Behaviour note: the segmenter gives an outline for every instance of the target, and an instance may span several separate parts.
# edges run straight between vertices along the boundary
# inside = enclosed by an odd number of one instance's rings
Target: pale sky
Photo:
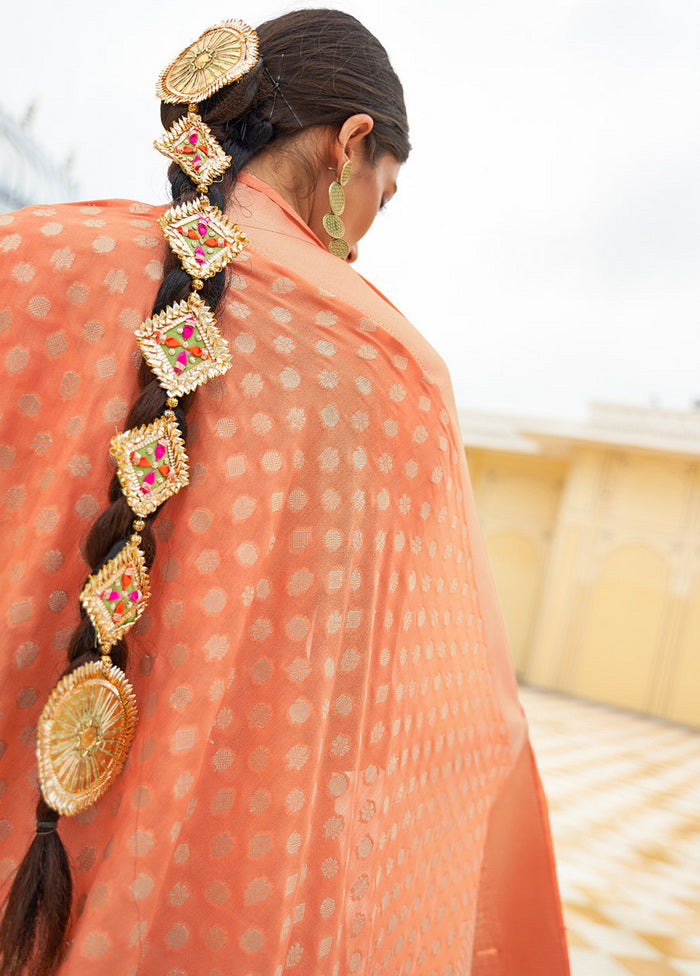
[[[342,0],[334,5],[358,16],[383,41],[404,84],[414,150],[400,177],[399,192],[361,245],[357,268],[399,306],[448,362],[459,407],[562,418],[583,418],[592,399],[683,409],[700,396],[700,118],[700,4],[694,0],[422,0]],[[166,200],[165,161],[151,146],[161,131],[154,85],[160,69],[205,28],[229,16],[254,24],[291,9],[321,4],[206,0],[127,0],[107,5],[90,0],[36,1],[12,6],[0,66],[0,104],[18,119],[35,99],[34,137],[60,161],[73,153],[82,198],[126,197],[158,202]]]

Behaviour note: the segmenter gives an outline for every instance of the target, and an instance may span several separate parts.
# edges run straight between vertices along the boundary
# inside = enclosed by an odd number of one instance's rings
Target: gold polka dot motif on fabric
[[[407,391],[416,380],[405,372],[382,377],[367,371],[374,360],[359,341],[348,350],[335,338],[319,349],[295,333],[288,344],[278,331],[271,341],[259,334],[241,345],[271,359],[266,376],[294,370],[300,383],[279,383],[275,399],[265,397],[262,371],[254,374],[243,359],[231,382],[245,393],[231,438],[220,439],[222,471],[237,478],[228,524],[245,529],[236,546],[224,551],[216,544],[220,573],[231,563],[240,582],[230,604],[246,616],[236,648],[235,693],[252,704],[243,712],[231,702],[212,732],[216,771],[231,787],[201,799],[185,831],[192,846],[202,816],[244,816],[230,834],[237,860],[243,909],[235,924],[225,911],[210,920],[227,935],[227,951],[265,957],[291,970],[340,964],[341,971],[381,971],[387,958],[418,958],[412,945],[433,933],[423,963],[444,957],[471,910],[463,901],[464,891],[475,891],[475,866],[467,854],[483,829],[488,769],[505,744],[497,713],[489,710],[488,678],[479,637],[478,608],[470,604],[473,583],[464,558],[455,566],[461,509],[452,495],[432,479],[434,450],[428,439],[411,439],[415,428],[440,425]],[[257,925],[259,905],[288,904],[281,930]],[[296,431],[302,438],[290,452],[266,444],[268,433],[279,428]],[[339,885],[346,885],[351,911],[344,940],[338,940]],[[486,735],[482,747],[473,750],[469,730],[476,713]],[[326,390],[332,386],[334,399],[309,408],[309,390]],[[310,823],[309,774],[321,783]],[[245,452],[236,461],[228,443],[244,435]],[[387,553],[387,564],[379,579],[373,567],[377,551]],[[467,640],[448,636],[459,613]],[[341,368],[323,373],[331,353],[345,358]],[[361,735],[356,724],[368,706],[372,722]],[[344,880],[338,866],[348,863],[351,876]],[[277,513],[271,550],[270,513]],[[470,773],[459,759],[472,754]],[[240,753],[228,743],[245,742]],[[373,942],[366,941],[369,918]],[[296,467],[299,452],[308,460]],[[419,582],[431,576],[427,591]]]

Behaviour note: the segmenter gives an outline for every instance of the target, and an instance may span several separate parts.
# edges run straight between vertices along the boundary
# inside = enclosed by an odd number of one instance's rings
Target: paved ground
[[[571,954],[572,976],[700,976],[700,733],[655,720],[529,688],[520,689],[549,803]]]

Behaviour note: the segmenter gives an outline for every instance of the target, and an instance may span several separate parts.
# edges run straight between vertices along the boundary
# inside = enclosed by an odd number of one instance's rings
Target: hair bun
[[[230,120],[224,129],[225,135],[221,146],[227,154],[231,156],[233,169],[237,172],[242,168],[249,159],[271,142],[275,134],[275,127],[267,117],[261,118],[254,107],[243,116]]]
[[[249,148],[253,154],[257,152],[265,146],[272,140],[274,133],[274,127],[268,118],[253,121],[252,125],[248,125],[247,142]]]

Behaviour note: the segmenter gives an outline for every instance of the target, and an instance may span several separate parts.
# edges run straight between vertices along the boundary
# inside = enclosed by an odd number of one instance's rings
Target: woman
[[[274,20],[238,37],[239,76],[217,74],[210,33],[189,47],[159,80],[174,205],[216,206],[233,224],[205,208],[188,226],[181,214],[126,201],[32,209],[3,218],[2,266],[7,412],[2,454],[7,476],[3,593],[7,599],[3,714],[3,875],[13,886],[2,929],[3,972],[163,974],[496,974],[568,972],[546,815],[475,515],[447,370],[435,352],[391,304],[349,266],[378,209],[393,193],[410,145],[402,91],[382,46],[353,18],[337,11],[304,10]],[[128,674],[140,711],[127,764],[98,803],[62,807],[40,748],[43,797],[36,808],[35,726],[49,728],[43,702],[61,673],[82,674],[101,654]],[[192,344],[194,324],[170,328],[169,311],[185,300],[207,304],[230,345],[230,357],[213,341],[211,356]],[[178,428],[191,470],[157,439],[153,451],[119,439],[165,417]],[[195,394],[179,378],[170,389],[147,352],[155,342],[174,375],[208,359],[219,368]],[[88,760],[100,734],[99,718],[71,726],[70,755]],[[146,584],[122,555],[135,538],[150,572]],[[212,251],[236,259],[209,277],[196,269]],[[177,95],[182,65],[212,77]],[[198,168],[217,158],[217,143],[229,159],[220,182]],[[173,496],[150,511],[148,495],[164,484]],[[194,262],[188,273],[163,246],[159,220],[172,250]],[[104,572],[118,562],[120,579],[106,586]],[[107,638],[97,615],[106,605],[111,613]]]

